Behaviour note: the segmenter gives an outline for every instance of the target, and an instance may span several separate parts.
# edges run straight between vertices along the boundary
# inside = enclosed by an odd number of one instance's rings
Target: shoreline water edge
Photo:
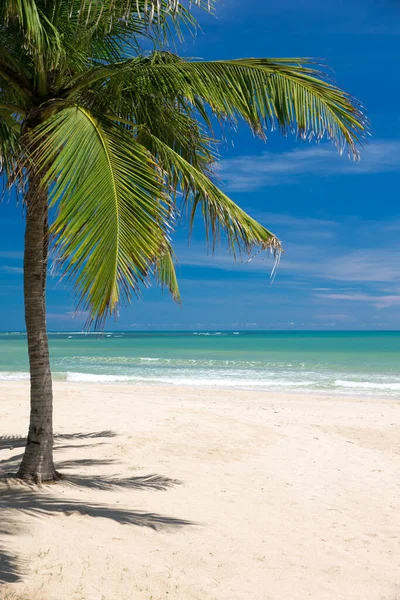
[[[322,332],[318,331],[298,332],[225,331],[129,332],[117,331],[100,334],[76,332],[54,332],[49,335],[54,379],[73,383],[85,383],[184,386],[204,388],[253,390],[341,395],[381,396],[400,399],[400,332]],[[25,334],[18,332],[0,333],[0,381],[25,380],[29,378]]]

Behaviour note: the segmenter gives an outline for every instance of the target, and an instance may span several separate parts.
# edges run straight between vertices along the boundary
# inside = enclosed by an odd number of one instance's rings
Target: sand
[[[55,461],[67,479],[55,485],[32,488],[4,476],[18,465],[28,422],[28,388],[25,382],[3,382],[0,387],[1,436],[0,441],[0,582],[0,598],[36,600],[305,600],[400,600],[400,401],[168,387],[55,383]]]

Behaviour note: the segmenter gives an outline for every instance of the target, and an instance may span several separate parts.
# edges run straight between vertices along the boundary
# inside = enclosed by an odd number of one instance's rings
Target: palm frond
[[[83,24],[87,33],[99,41],[101,45],[123,37],[125,48],[130,46],[136,37],[146,37],[166,42],[176,34],[182,40],[185,30],[194,33],[197,27],[197,22],[190,8],[194,5],[212,12],[215,0],[189,0],[183,3],[178,0],[99,0],[95,2],[91,0],[68,0],[63,2],[58,0],[60,6],[57,11],[57,24],[65,23],[67,13],[69,23],[74,25],[76,31],[80,30]]]
[[[29,103],[32,93],[29,87],[29,83],[22,72],[23,64],[23,60],[19,62],[19,66],[11,66],[6,60],[6,52],[3,52],[2,56],[0,56],[0,83],[2,99],[8,98],[9,102],[19,102],[23,108]],[[0,42],[0,47],[5,48],[1,44],[1,39]]]
[[[163,195],[161,179],[149,158],[147,151],[122,129],[108,122],[100,120],[81,107],[68,107],[31,132],[28,146],[34,149],[30,159],[43,170],[45,182],[51,186],[51,203],[57,207],[57,217],[51,229],[61,268],[75,280],[81,303],[98,325],[102,324],[108,314],[117,312],[121,300],[129,301],[131,288],[138,293],[140,284],[145,284],[153,264],[159,264],[164,282],[170,284],[176,296],[175,286],[171,275],[164,271],[168,246],[167,224],[170,210],[167,197]]]
[[[166,99],[179,101],[183,99],[206,115],[208,106],[219,119],[235,122],[242,117],[257,134],[263,137],[268,129],[278,128],[284,133],[290,132],[304,138],[320,140],[325,136],[336,144],[341,153],[346,147],[354,157],[358,157],[358,145],[363,141],[368,125],[360,104],[348,94],[327,80],[326,74],[314,68],[312,60],[306,59],[244,59],[229,61],[197,62],[185,61],[169,53],[157,53],[157,61],[152,57],[132,60],[130,70],[127,63],[109,73],[108,77],[121,77],[127,86],[132,86],[137,93],[164,95]]]
[[[224,232],[227,237],[230,249],[234,252],[251,254],[256,247],[271,252],[278,261],[282,251],[281,244],[277,237],[246,213],[227,196],[204,174],[198,170],[170,147],[145,129],[141,128],[139,134],[139,138],[142,144],[146,146],[157,160],[174,188],[179,187],[187,203],[191,199],[190,223],[192,227],[197,208],[200,206],[204,221],[207,235],[214,249],[220,237],[220,229]]]
[[[159,256],[156,262],[156,267],[155,274],[159,282],[163,288],[166,287],[170,292],[174,300],[179,303],[181,300],[178,282],[175,269],[174,256],[171,245],[167,243],[160,249]]]
[[[26,35],[26,40],[32,43],[38,43],[42,50],[43,39],[45,35],[36,0],[3,0],[1,11],[1,22],[8,25],[11,22],[17,22]]]
[[[141,94],[135,103],[134,111],[130,110],[134,118],[134,122],[138,124],[138,137],[140,141],[141,131],[148,131],[162,142],[168,146],[198,170],[208,176],[213,174],[217,156],[217,147],[218,141],[211,137],[209,132],[201,123],[191,106],[181,102],[180,106],[173,102],[168,102],[159,95],[148,96]],[[174,189],[178,189],[176,184],[170,180]],[[126,107],[119,106],[120,110]]]
[[[36,65],[36,75],[39,82],[39,86],[45,84],[45,70],[56,69],[63,52],[63,45],[58,30],[53,25],[46,15],[46,2],[35,0],[4,0],[0,14],[0,22],[7,24],[17,24],[20,30],[22,36],[23,46],[29,50],[35,61]],[[47,2],[47,7],[55,2]]]
[[[70,8],[70,12],[79,6],[79,17],[88,22],[101,18],[105,21],[110,21],[118,19],[122,19],[127,22],[133,18],[140,18],[146,20],[150,25],[155,21],[159,23],[170,17],[175,17],[181,14],[186,15],[188,9],[194,5],[211,13],[217,0],[187,0],[183,2],[180,0],[101,0],[94,5],[92,0],[69,0]]]
[[[9,183],[13,180],[17,165],[20,160],[20,153],[21,151],[19,142],[20,136],[20,127],[18,123],[13,117],[10,111],[2,109],[0,104],[0,176],[5,175],[6,182]]]

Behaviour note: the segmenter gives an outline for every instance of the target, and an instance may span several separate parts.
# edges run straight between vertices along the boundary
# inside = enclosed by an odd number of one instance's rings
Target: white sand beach
[[[55,383],[55,458],[59,470],[67,477],[60,483],[35,489],[4,476],[17,469],[28,424],[28,382],[2,382],[0,388],[1,437],[0,442],[0,512],[0,599],[55,600],[334,600],[395,600],[400,598],[400,408],[399,401],[171,387]]]

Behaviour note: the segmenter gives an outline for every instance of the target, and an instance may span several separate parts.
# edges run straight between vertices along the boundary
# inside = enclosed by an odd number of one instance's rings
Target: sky
[[[273,231],[282,241],[285,252],[273,283],[270,278],[273,260],[259,255],[250,262],[235,262],[222,244],[214,257],[208,253],[202,231],[197,227],[189,246],[187,226],[182,222],[174,236],[182,301],[180,307],[155,285],[144,290],[140,299],[133,298],[130,306],[121,308],[118,320],[110,319],[106,325],[109,330],[164,329],[387,330],[400,330],[400,114],[399,110],[400,84],[400,0],[283,0],[276,2],[269,0],[226,0],[219,4],[216,17],[197,11],[203,32],[178,49],[185,56],[209,60],[248,57],[315,57],[329,65],[338,84],[361,101],[371,122],[371,136],[361,154],[361,162],[352,162],[327,142],[316,145],[272,132],[265,144],[241,126],[220,149],[221,157],[219,173],[223,188],[235,202]],[[0,331],[24,330],[22,279],[23,219],[21,207],[11,197],[0,206]],[[86,315],[75,312],[76,301],[72,289],[63,281],[48,277],[48,329],[56,331],[81,329]]]

